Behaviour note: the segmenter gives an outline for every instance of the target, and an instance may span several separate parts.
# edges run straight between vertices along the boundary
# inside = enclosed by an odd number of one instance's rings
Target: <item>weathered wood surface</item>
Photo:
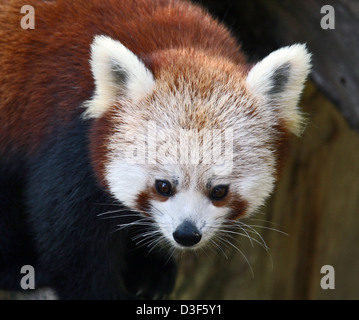
[[[297,0],[242,0],[238,1],[228,0],[217,1],[213,0],[204,0],[200,2],[207,6],[214,15],[218,16],[231,26],[235,35],[242,43],[244,49],[256,58],[262,57],[273,49],[298,42],[307,43],[309,49],[313,54],[313,68],[312,77],[317,84],[340,110],[350,125],[359,131],[359,0],[307,0],[303,1]],[[331,5],[335,12],[335,29],[322,30],[320,22],[325,15],[320,12],[323,5]]]
[[[242,254],[232,247],[227,254],[228,259],[219,251],[217,256],[184,259],[182,272],[174,298],[197,299],[359,299],[359,251],[357,247],[359,240],[359,134],[351,129],[336,108],[318,91],[313,84],[306,89],[302,104],[303,110],[307,113],[309,121],[302,139],[295,138],[289,161],[273,195],[267,205],[256,218],[271,221],[267,223],[261,222],[265,227],[278,229],[289,234],[285,235],[269,229],[256,228],[270,248],[270,257],[258,243],[251,244],[245,236],[240,236],[235,243],[248,259],[254,272],[253,279],[249,267]],[[323,265],[332,265],[335,270],[335,290],[323,290],[320,285],[322,275],[320,271]],[[252,220],[251,224],[258,225],[261,221]],[[261,242],[260,238],[252,233],[252,236]]]

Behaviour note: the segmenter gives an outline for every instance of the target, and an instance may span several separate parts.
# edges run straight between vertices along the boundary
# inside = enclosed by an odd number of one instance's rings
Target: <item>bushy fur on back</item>
[[[310,57],[304,45],[299,44],[277,50],[251,68],[236,41],[225,27],[199,7],[180,0],[100,0],[42,2],[30,0],[25,4],[35,7],[36,30],[22,30],[19,25],[21,0],[0,5],[0,204],[0,288],[19,289],[18,273],[22,265],[29,264],[35,266],[37,286],[50,286],[62,299],[78,299],[159,298],[170,293],[175,283],[176,267],[172,250],[195,249],[214,241],[218,232],[236,220],[254,213],[271,193],[280,169],[290,133],[300,134],[302,118],[297,105],[310,65]]]

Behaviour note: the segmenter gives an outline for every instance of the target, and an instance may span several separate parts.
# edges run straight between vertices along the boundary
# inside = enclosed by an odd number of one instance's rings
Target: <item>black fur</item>
[[[269,95],[274,95],[281,94],[284,90],[288,82],[291,70],[291,66],[289,63],[285,63],[276,69],[271,77],[271,87],[269,91]]]
[[[115,80],[114,82],[119,86],[117,87],[125,88],[127,84],[129,79],[129,75],[128,74],[115,59],[110,61],[111,67],[111,73]]]
[[[129,227],[114,232],[118,224],[134,221],[137,217],[126,217],[110,219],[102,219],[101,213],[124,208],[98,186],[89,161],[87,133],[91,122],[77,118],[67,129],[54,123],[54,130],[40,152],[28,159],[22,159],[16,152],[11,159],[8,154],[0,159],[0,289],[11,290],[20,290],[21,266],[29,264],[35,267],[36,288],[47,286],[54,289],[60,299],[106,299],[163,298],[171,292],[175,283],[176,265],[165,253],[152,251],[149,254],[147,246],[137,247],[132,238],[139,231]],[[122,212],[116,215],[130,215],[132,212]]]

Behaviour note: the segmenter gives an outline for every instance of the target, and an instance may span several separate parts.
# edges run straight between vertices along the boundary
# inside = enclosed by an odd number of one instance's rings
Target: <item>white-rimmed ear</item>
[[[95,92],[92,98],[85,103],[86,110],[84,116],[90,118],[97,118],[103,115],[113,103],[121,97],[131,100],[135,102],[152,92],[154,84],[154,79],[152,74],[137,56],[118,41],[106,36],[100,36],[95,36],[94,40],[91,46],[91,68],[94,79],[95,87]]]
[[[268,106],[273,108],[279,113],[279,117],[284,121],[290,131],[297,135],[301,134],[301,125],[303,121],[301,113],[298,107],[298,102],[311,66],[311,55],[307,50],[305,45],[301,44],[297,44],[279,49],[273,52],[255,65],[250,71],[246,80],[247,87],[253,95],[260,97],[263,102]]]

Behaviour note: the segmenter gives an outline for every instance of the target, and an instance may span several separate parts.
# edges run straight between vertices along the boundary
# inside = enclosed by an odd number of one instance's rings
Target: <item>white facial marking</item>
[[[108,165],[106,169],[106,178],[112,194],[124,204],[129,207],[134,209],[136,202],[137,196],[145,189],[146,185],[146,176],[147,174],[144,168],[138,165],[134,164],[130,164],[126,162],[117,160],[118,159],[112,159]]]

